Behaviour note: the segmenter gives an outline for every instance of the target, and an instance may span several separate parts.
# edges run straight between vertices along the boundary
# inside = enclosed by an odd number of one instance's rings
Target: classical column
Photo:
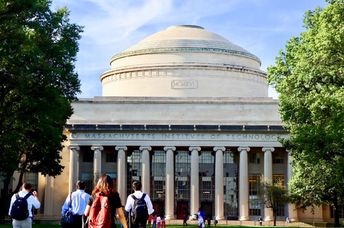
[[[142,159],[141,157],[142,165],[141,175],[142,177],[142,191],[148,193],[146,194],[150,194],[150,157],[149,150],[150,152],[152,148],[149,146],[142,146],[139,148],[142,154]]]
[[[174,193],[175,189],[174,184],[174,152],[177,148],[172,146],[167,146],[163,148],[166,152],[166,166],[165,193],[165,215],[167,220],[173,219],[174,217]]]
[[[41,193],[45,192],[46,188],[46,176],[42,175],[40,171],[38,174],[38,182],[37,191],[39,194],[38,193],[38,198],[40,202],[44,202],[45,193],[43,194]],[[68,193],[68,189],[64,189],[63,191],[67,193],[66,194]],[[65,179],[64,179],[63,181],[69,181]],[[43,210],[38,210],[41,211]]]
[[[101,157],[101,152],[103,149],[103,147],[99,145],[95,145],[91,147],[91,151],[92,149],[94,152],[93,170],[93,180],[94,186],[96,185],[101,174],[101,161],[102,161]]]
[[[248,195],[249,197],[248,180],[248,159],[247,152],[251,150],[250,149],[249,147],[239,147],[238,150],[240,152],[239,173],[239,220],[244,221],[249,219],[249,215],[248,206],[249,200]]]
[[[55,187],[54,183],[55,178],[47,175],[46,178],[46,185],[44,197],[44,215],[49,216],[53,216],[54,214],[54,204],[52,203],[54,200],[54,191]]]
[[[212,149],[216,152],[215,163],[215,215],[217,220],[223,220],[224,218],[224,172],[223,163],[224,157],[223,152],[225,151],[225,147],[215,147]]]
[[[191,193],[190,202],[190,214],[193,215],[197,213],[199,208],[199,151],[202,149],[199,147],[192,146],[194,147],[189,147],[189,151],[191,151],[191,177],[190,184],[191,188],[190,193]]]
[[[79,155],[80,147],[76,145],[71,145],[69,146],[70,154],[69,173],[69,183],[68,192],[69,192],[73,191],[75,184],[78,178],[79,173]]]
[[[294,222],[294,221],[298,221],[297,211],[295,205],[290,203],[288,205],[288,213],[289,221]],[[289,151],[287,151],[288,155],[287,156],[287,177],[288,189],[289,187],[289,180],[291,179],[292,175],[292,161],[291,152]]]
[[[274,150],[274,148],[263,147],[262,150],[264,153],[264,176],[265,180],[271,182],[272,184],[272,153]],[[269,221],[273,220],[273,213],[272,208],[268,208],[264,207],[264,215],[265,215],[264,219],[265,221]]]
[[[122,205],[125,205],[126,200],[127,196],[127,172],[126,174],[127,160],[126,153],[127,147],[125,146],[116,146],[115,149],[118,153],[117,154],[117,188],[121,201]]]

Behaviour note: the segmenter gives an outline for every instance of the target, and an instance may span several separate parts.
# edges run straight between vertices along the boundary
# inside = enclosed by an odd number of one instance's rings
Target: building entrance
[[[205,214],[205,220],[208,220],[209,217],[211,219],[213,216],[213,203],[209,201],[205,201],[207,202],[201,202],[201,206]]]
[[[177,219],[184,219],[185,216],[189,216],[190,212],[189,211],[189,201],[184,200],[181,200],[177,201],[177,209],[176,213]]]
[[[164,215],[165,217],[165,210],[164,210],[165,208],[164,201],[160,200],[155,200],[152,202],[154,210],[157,216],[161,216]]]

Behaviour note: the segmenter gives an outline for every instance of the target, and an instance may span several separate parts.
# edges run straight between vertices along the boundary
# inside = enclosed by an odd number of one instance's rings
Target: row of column
[[[249,220],[249,187],[248,182],[248,158],[247,154],[251,149],[248,147],[239,147],[238,150],[240,152],[239,159],[239,220]],[[218,220],[224,219],[224,193],[223,189],[224,183],[223,175],[224,171],[223,164],[224,158],[223,154],[226,148],[224,147],[214,147],[215,155],[215,215]],[[167,145],[164,149],[166,153],[166,174],[165,213],[166,219],[174,219],[174,213],[174,153],[176,147]],[[197,146],[193,146],[189,148],[191,155],[190,204],[190,214],[196,214],[199,208],[199,152],[201,148]],[[126,199],[127,175],[126,171],[127,169],[126,146],[116,146],[115,149],[118,153],[117,160],[117,188],[123,205]],[[150,193],[150,152],[152,148],[149,146],[140,146],[140,150],[142,154],[142,171],[141,175],[142,179],[142,191]],[[69,192],[72,191],[74,184],[77,180],[79,171],[79,146],[70,146],[70,162],[69,185]],[[261,149],[264,153],[264,177],[272,181],[272,153],[275,149],[265,147]],[[94,167],[93,171],[95,185],[101,173],[101,153],[103,146],[95,145],[90,148],[94,151]],[[273,219],[273,213],[271,208],[265,208],[264,213],[265,216],[264,220],[269,221]],[[289,219],[294,221],[295,217],[295,209],[292,204],[288,205]],[[291,176],[291,166],[290,157],[288,154],[288,180]]]

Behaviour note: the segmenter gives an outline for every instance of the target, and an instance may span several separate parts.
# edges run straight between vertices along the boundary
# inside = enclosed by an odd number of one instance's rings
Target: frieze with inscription
[[[221,141],[233,141],[256,142],[276,142],[281,137],[285,138],[289,136],[282,134],[241,134],[219,133],[213,133],[215,134],[207,133],[163,133],[158,134],[148,133],[74,133],[71,135],[71,139],[78,140],[139,140],[154,140],[161,141],[168,140],[175,141],[173,140],[194,141],[201,141],[205,140],[214,141],[212,140]]]

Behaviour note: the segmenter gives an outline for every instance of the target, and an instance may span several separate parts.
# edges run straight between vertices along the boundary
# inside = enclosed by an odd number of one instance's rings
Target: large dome
[[[181,25],[179,26],[171,26],[146,38],[129,48],[113,57],[110,62],[111,69],[101,75],[101,79],[103,87],[103,96],[137,96],[160,97],[267,97],[267,91],[266,74],[260,70],[260,62],[259,58],[239,46],[232,43],[221,36],[206,30],[199,26],[191,25]]]

